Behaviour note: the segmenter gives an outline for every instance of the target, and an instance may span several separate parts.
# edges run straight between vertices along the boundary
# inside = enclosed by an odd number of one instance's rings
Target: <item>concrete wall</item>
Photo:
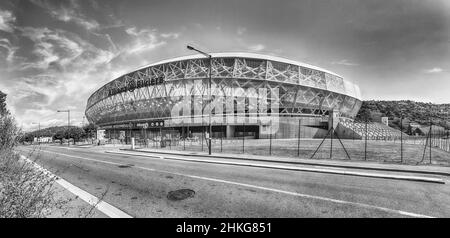
[[[321,119],[316,117],[301,117],[303,118],[295,117],[280,117],[279,127],[277,132],[272,134],[272,139],[279,138],[277,139],[286,138],[298,138],[300,133],[300,138],[322,138],[326,135],[327,131],[327,122],[321,122]],[[260,133],[260,138],[265,139],[269,138],[271,135]],[[299,130],[299,126],[300,124],[300,132]],[[301,122],[299,123],[299,119]],[[261,133],[261,127],[260,130]]]

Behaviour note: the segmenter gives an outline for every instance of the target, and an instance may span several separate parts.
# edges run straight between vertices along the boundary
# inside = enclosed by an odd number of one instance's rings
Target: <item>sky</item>
[[[311,64],[330,70],[359,85],[364,100],[411,100],[438,103],[450,103],[450,0],[285,0],[281,1],[265,0],[163,0],[159,1],[145,0],[0,0],[0,90],[8,94],[7,102],[19,125],[26,130],[36,130],[39,122],[42,127],[67,125],[67,114],[55,111],[71,109],[71,125],[82,125],[87,98],[99,87],[119,76],[147,64],[165,59],[193,54],[185,48],[188,43],[208,52],[250,52],[278,56]]]

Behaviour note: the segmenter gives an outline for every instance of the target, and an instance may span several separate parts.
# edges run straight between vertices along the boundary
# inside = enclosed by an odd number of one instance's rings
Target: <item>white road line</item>
[[[72,184],[60,177],[55,175],[46,169],[29,159],[22,155],[22,159],[26,160],[29,162],[33,163],[36,168],[46,173],[47,175],[57,177],[56,182],[64,188],[80,198],[103,213],[111,218],[131,218],[133,217],[104,201],[98,199],[98,198],[91,194]]]
[[[92,206],[94,206],[100,211],[112,218],[131,218],[133,217],[117,208],[104,201],[99,201],[99,199],[98,198],[83,190],[78,187],[77,187],[65,180],[61,178],[57,180],[57,183],[80,198],[85,201]]]
[[[324,201],[336,203],[340,204],[344,204],[379,210],[391,213],[394,213],[407,216],[419,218],[434,218],[434,217],[421,214],[392,209],[363,203],[353,202],[336,199],[318,196],[311,195],[288,191],[270,188],[254,185],[213,178],[205,177],[174,172],[162,170],[158,170],[139,166],[135,166],[132,168],[138,168],[144,170],[155,172],[169,173],[170,174],[209,181],[218,182],[228,184],[236,185],[245,187],[252,188],[284,194],[289,195],[306,198]],[[92,159],[76,156],[69,155],[55,152],[42,150],[43,151],[69,157],[109,164],[118,165],[123,165],[120,163],[111,162],[100,160]]]
[[[433,218],[433,217],[425,215],[398,210],[387,208],[366,204],[335,199],[317,196],[287,191],[254,185],[224,180],[205,177],[200,176],[181,174],[182,173],[167,172],[172,174],[205,180],[230,184],[236,185],[268,191],[280,193],[300,197],[313,199],[343,204],[351,205],[380,210],[387,212],[396,213],[403,215],[420,218]],[[159,172],[165,172],[164,170]],[[140,168],[142,167],[137,167]],[[144,169],[146,168],[141,168]]]

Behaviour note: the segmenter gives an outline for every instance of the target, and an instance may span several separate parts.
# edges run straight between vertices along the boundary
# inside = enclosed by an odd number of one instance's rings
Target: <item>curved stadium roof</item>
[[[350,96],[359,100],[361,100],[360,90],[357,84],[355,84],[346,80],[341,76],[331,71],[309,64],[280,57],[260,54],[243,52],[223,52],[219,53],[210,53],[213,58],[237,58],[250,59],[263,60],[288,64],[302,67],[323,72],[338,77],[342,80],[343,86],[346,89],[344,94]],[[112,82],[130,74],[153,66],[156,66],[173,62],[190,60],[195,59],[205,59],[206,57],[201,54],[190,55],[184,56],[161,60],[148,65],[142,66],[138,68],[128,72],[112,80],[98,89],[89,97],[88,102],[88,106],[92,97],[103,89]],[[343,92],[336,92],[339,93]]]
[[[284,58],[275,56],[243,52],[221,52],[219,53],[209,53],[214,58],[241,58],[260,59],[280,62],[289,64],[296,65],[324,72],[343,78],[343,77],[331,71],[312,65],[305,63]],[[198,59],[205,58],[205,56],[201,54],[193,54],[195,55],[190,55],[173,58],[162,60],[148,65],[142,66],[129,72],[132,72],[143,69],[149,67],[162,64],[176,61],[180,61],[194,59]]]

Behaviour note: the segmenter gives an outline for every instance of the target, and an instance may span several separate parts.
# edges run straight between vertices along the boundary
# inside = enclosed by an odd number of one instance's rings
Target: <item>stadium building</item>
[[[362,103],[359,87],[333,72],[311,65],[278,57],[248,53],[213,53],[211,61],[203,55],[193,55],[165,60],[143,67],[117,78],[100,88],[89,97],[85,113],[88,120],[103,129],[107,138],[123,139],[127,141],[132,137],[139,139],[151,139],[156,137],[181,138],[205,135],[210,122],[212,126],[212,138],[230,138],[243,136],[253,138],[291,138],[300,136],[306,138],[320,138],[325,136],[330,125],[329,118],[354,118]],[[299,135],[300,124],[302,129]]]

